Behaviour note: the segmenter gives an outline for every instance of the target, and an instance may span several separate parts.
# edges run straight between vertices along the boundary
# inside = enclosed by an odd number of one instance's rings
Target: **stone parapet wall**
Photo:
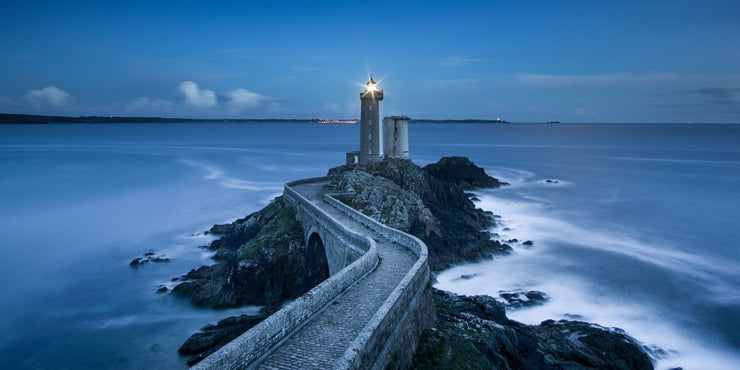
[[[341,224],[320,210],[289,186],[299,184],[327,180],[324,178],[303,180],[287,184],[284,193],[285,198],[293,207],[301,207],[301,211],[307,210],[326,222],[332,224],[332,231],[338,233],[347,243],[355,243],[352,247],[364,253],[347,266],[291,303],[286,306],[199,363],[191,369],[223,369],[246,368],[270,352],[272,348],[300,327],[348,287],[373,270],[378,262],[375,243],[372,239],[363,237],[345,228]]]
[[[434,311],[429,284],[430,272],[427,261],[428,253],[426,245],[416,237],[384,225],[355,210],[329,195],[324,195],[325,201],[367,227],[413,252],[419,258],[416,262],[369,322],[338,363],[336,368],[357,369],[384,369],[392,361],[396,367],[404,368],[409,367],[422,331],[432,325],[434,320]]]

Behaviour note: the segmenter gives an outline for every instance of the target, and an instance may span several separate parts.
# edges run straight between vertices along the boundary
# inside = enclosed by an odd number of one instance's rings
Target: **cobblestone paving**
[[[361,234],[375,239],[380,260],[378,267],[367,276],[337,298],[307,324],[295,333],[261,363],[257,365],[257,369],[330,369],[343,355],[345,351],[416,261],[417,257],[406,249],[393,243],[346,216],[323,201],[319,193],[324,183],[314,184],[297,185],[293,188],[338,220],[342,220],[347,227]]]

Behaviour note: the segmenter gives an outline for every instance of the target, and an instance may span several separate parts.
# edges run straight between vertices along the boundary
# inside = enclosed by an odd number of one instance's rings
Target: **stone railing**
[[[429,254],[426,245],[416,237],[384,225],[348,206],[328,194],[323,199],[351,218],[359,222],[375,232],[382,235],[414,253],[419,258],[374,315],[337,364],[336,368],[352,369],[363,368],[385,368],[390,361],[394,350],[409,343],[401,343],[403,327],[410,320],[409,316],[417,309],[424,310],[418,305],[424,305],[422,297],[429,281],[430,275],[427,259]]]
[[[366,238],[347,229],[341,223],[322,211],[291,187],[300,184],[326,180],[327,178],[301,180],[286,184],[284,191],[285,199],[291,204],[328,223],[335,224],[333,230],[343,232],[342,238],[365,253],[349,265],[266,319],[197,364],[191,369],[219,369],[248,367],[267,354],[280,342],[301,327],[323,308],[348,287],[373,270],[378,263],[378,259],[375,242],[370,238]]]

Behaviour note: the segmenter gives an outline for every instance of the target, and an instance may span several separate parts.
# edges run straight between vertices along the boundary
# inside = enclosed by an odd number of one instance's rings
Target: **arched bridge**
[[[427,248],[419,239],[381,224],[342,203],[327,193],[329,177],[293,181],[285,185],[284,198],[296,211],[296,217],[304,228],[308,255],[318,259],[317,265],[327,265],[331,277],[196,365],[194,369],[237,369],[246,368],[269,369],[384,369],[391,361],[401,366],[408,364],[424,327],[430,324],[432,307],[428,284],[430,275],[427,260]]]

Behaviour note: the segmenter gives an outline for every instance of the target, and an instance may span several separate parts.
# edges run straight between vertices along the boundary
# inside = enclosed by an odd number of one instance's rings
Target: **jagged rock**
[[[146,264],[150,262],[158,263],[165,262],[170,262],[170,259],[161,255],[157,255],[154,251],[149,251],[143,253],[143,257],[138,257],[133,259],[129,264],[132,267],[137,267],[141,265]]]
[[[527,246],[531,246],[535,243],[532,242],[534,241],[528,240],[524,242],[523,241],[522,245]]]
[[[159,287],[156,291],[158,293],[166,293],[168,290],[168,288],[164,286]]]
[[[423,224],[424,234],[438,233],[436,219],[418,196],[413,192],[403,189],[396,184],[384,178],[362,171],[348,171],[339,174],[331,183],[337,190],[349,193],[344,199],[350,206],[386,225],[407,232],[411,231],[411,225]]]
[[[543,304],[550,299],[547,294],[539,291],[534,291],[515,290],[511,291],[499,291],[499,297],[503,300],[503,304],[508,308],[516,309],[519,308],[535,306]]]
[[[268,314],[261,313],[258,315],[243,315],[231,317],[221,320],[215,325],[210,324],[203,327],[200,332],[194,334],[177,350],[180,354],[190,356],[187,361],[188,365],[193,365],[199,362],[210,354],[214,352],[266,318]]]
[[[546,321],[536,326],[525,325],[507,318],[502,304],[487,296],[462,296],[434,289],[433,294],[437,316],[435,326],[430,330],[425,331],[414,359],[413,368],[418,369],[476,368],[513,369],[652,369],[652,361],[638,342],[617,329],[606,329],[586,323],[574,321]]]
[[[486,174],[484,169],[477,166],[466,157],[454,156],[452,157],[443,157],[436,163],[425,166],[424,170],[439,179],[443,181],[455,183],[464,189],[468,190],[476,188],[494,188],[507,184]]]
[[[386,184],[379,177],[390,181],[402,189],[415,194],[436,220],[435,227],[431,228],[427,218],[421,217],[409,219],[409,232],[425,242],[429,251],[428,263],[433,271],[440,271],[457,263],[475,261],[489,258],[493,255],[510,253],[511,248],[491,239],[491,234],[484,230],[490,228],[494,223],[492,215],[477,208],[459,185],[440,179],[408,160],[393,158],[389,158],[379,162],[373,163],[358,169],[352,166],[339,166],[329,170],[329,175],[345,176],[347,172],[367,173],[375,176],[360,175],[366,182],[365,187]],[[361,203],[364,199],[355,197],[354,202]],[[346,189],[340,185],[336,188],[341,191]]]
[[[263,209],[233,223],[228,227],[218,227],[219,232],[230,231],[210,244],[209,249],[216,250],[215,258],[219,263],[192,270],[183,277],[184,281],[174,287],[173,293],[189,297],[194,304],[213,307],[237,307],[245,304],[268,305],[276,305],[287,299],[294,299],[322,281],[328,274],[310,273],[306,271],[304,256],[305,249],[302,226],[296,221],[294,211],[284,204],[282,197],[278,197]]]

